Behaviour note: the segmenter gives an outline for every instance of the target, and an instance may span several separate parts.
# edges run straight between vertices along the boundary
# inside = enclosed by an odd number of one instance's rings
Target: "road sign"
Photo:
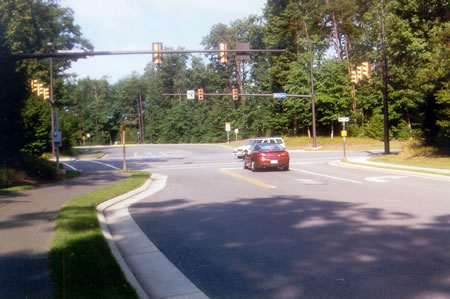
[[[339,117],[338,120],[340,122],[349,122],[349,117]]]
[[[225,125],[225,130],[228,132],[230,132],[231,128],[231,126],[230,122],[226,122]]]
[[[238,134],[239,133],[239,129],[237,128],[234,130],[235,134]]]
[[[273,93],[273,98],[278,98],[276,99],[285,98],[287,97],[287,94],[285,93]]]
[[[193,90],[187,90],[187,99],[191,100],[195,99],[195,91]]]

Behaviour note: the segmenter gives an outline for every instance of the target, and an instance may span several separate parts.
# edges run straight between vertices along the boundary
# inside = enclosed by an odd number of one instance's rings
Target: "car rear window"
[[[256,145],[254,149],[258,151],[276,151],[283,150],[283,149],[280,145],[276,144],[268,143],[263,143],[265,144],[260,144]]]

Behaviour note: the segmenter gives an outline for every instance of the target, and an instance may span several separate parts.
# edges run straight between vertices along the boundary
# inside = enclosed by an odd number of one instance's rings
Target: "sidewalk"
[[[50,277],[47,254],[49,246],[54,234],[54,220],[63,204],[73,198],[85,193],[111,185],[128,175],[120,172],[111,170],[91,172],[84,171],[81,176],[70,180],[44,186],[36,189],[0,196],[0,298],[52,298],[52,282]]]

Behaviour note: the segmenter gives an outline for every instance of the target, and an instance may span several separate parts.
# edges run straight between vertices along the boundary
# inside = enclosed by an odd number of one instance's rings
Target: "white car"
[[[254,144],[259,143],[267,143],[278,144],[283,147],[284,150],[286,147],[283,138],[279,137],[265,137],[263,138],[252,139],[248,141],[247,145],[245,145],[238,147],[233,150],[233,155],[234,153],[235,157],[243,159],[246,151],[250,151],[250,150]]]
[[[236,148],[233,150],[233,154],[234,154],[236,158],[243,158],[245,154],[245,151],[249,151],[252,146],[253,145],[257,143],[262,143],[263,139],[250,139],[247,144]]]

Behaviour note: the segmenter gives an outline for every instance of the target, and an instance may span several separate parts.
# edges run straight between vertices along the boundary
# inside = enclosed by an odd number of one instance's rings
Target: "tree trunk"
[[[337,25],[337,23],[335,17],[334,11],[332,11],[331,14],[333,24],[333,28],[335,36],[336,49],[337,53],[338,61],[341,61],[342,56],[341,53],[341,48],[339,36]]]
[[[334,137],[334,128],[333,121],[331,121],[331,139],[335,138]]]

